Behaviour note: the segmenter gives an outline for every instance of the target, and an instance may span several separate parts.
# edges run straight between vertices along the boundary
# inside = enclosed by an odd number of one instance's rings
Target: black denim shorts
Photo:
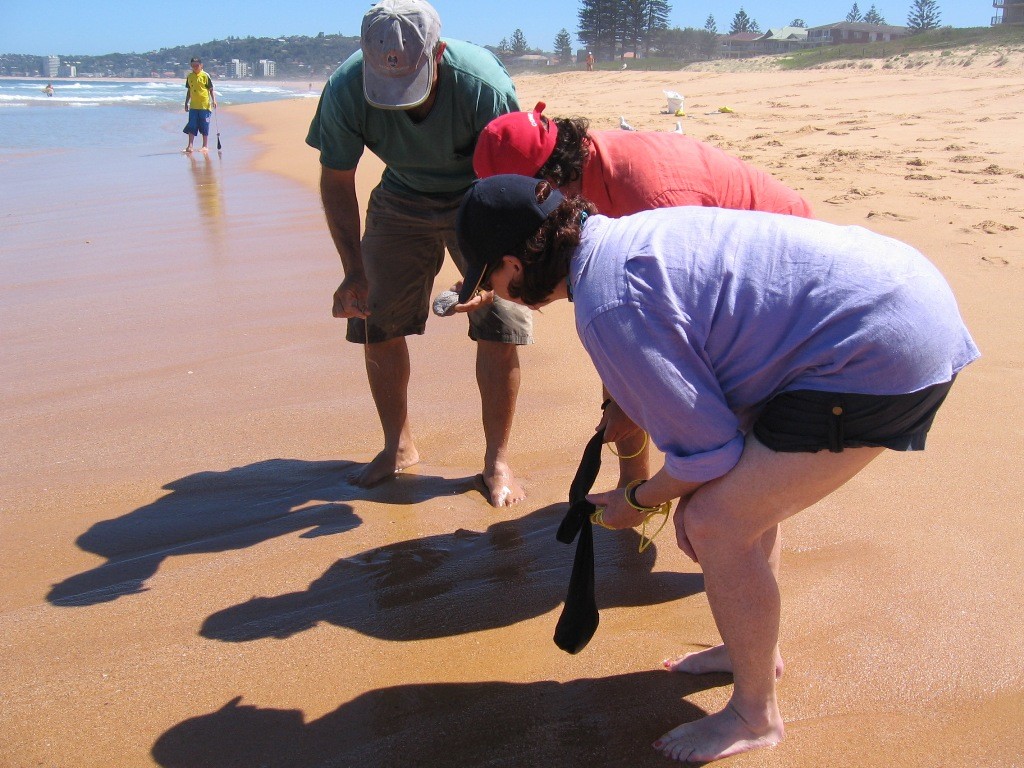
[[[784,392],[768,401],[753,425],[754,436],[767,447],[778,452],[815,452],[826,449],[840,453],[844,447],[883,447],[899,451],[923,450],[928,432],[939,408],[953,384],[953,380],[908,394],[896,395],[870,395],[801,390]]]

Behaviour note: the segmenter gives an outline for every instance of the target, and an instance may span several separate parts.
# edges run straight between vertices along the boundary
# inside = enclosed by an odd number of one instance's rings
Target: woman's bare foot
[[[486,468],[480,476],[486,489],[486,494],[492,506],[497,507],[510,506],[525,499],[526,495],[525,491],[515,478],[510,467],[502,462],[497,462],[494,466]]]
[[[784,738],[784,727],[781,717],[776,708],[762,722],[754,723],[742,717],[731,702],[724,710],[692,722],[678,726],[654,742],[653,747],[667,757],[680,762],[701,764],[760,748],[774,746]]]
[[[405,469],[418,463],[419,455],[415,448],[399,450],[396,455],[384,449],[372,460],[347,478],[351,483],[360,487],[370,487],[391,478]]]
[[[663,660],[663,667],[669,671],[693,674],[732,673],[732,663],[725,645],[721,644],[701,651],[687,653],[680,656]],[[776,649],[776,679],[781,679],[784,669],[784,663],[780,653]]]

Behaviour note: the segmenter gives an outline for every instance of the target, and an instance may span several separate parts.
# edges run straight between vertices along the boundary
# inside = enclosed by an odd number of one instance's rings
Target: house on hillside
[[[808,32],[806,28],[786,26],[777,28],[771,28],[757,41],[761,46],[764,53],[770,54],[787,52],[804,48],[808,46]]]
[[[808,42],[814,45],[864,44],[875,42],[888,42],[909,36],[910,32],[907,27],[872,24],[861,22],[848,22],[844,21],[815,27],[808,29]]]
[[[763,52],[755,43],[762,37],[761,33],[744,32],[719,37],[719,55],[725,58],[739,58],[755,56]]]
[[[991,21],[991,25],[1006,24],[1024,24],[1024,3],[1020,0],[993,0],[993,6],[996,10],[996,14]]]

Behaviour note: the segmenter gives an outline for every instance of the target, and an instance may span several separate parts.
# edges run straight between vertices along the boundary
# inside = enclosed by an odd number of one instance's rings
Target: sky
[[[181,2],[158,0],[48,0],[39,4],[17,0],[0,0],[0,52],[42,55],[99,55],[109,53],[138,53],[232,37],[270,37],[325,34],[359,35],[361,15],[371,3],[367,0],[343,2],[320,0],[291,0],[282,3],[265,0],[220,0]],[[579,0],[432,0],[442,20],[442,35],[490,46],[511,38],[516,28],[522,30],[529,47],[550,50],[560,29],[568,30],[575,48],[583,45],[575,38]],[[671,0],[670,27],[703,27],[708,15],[713,14],[719,32],[727,32],[734,14],[741,8],[764,29],[783,26],[800,17],[811,27],[845,19],[855,0]],[[993,13],[992,0],[938,0],[941,24],[957,27],[988,26]],[[876,8],[889,24],[904,25],[913,0],[874,0]],[[857,0],[861,14],[867,11],[873,0]]]

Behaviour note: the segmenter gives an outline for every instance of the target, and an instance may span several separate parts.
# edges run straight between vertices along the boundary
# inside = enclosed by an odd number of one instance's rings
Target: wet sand
[[[4,434],[0,640],[0,766],[129,766],[669,765],[647,746],[670,727],[723,706],[730,690],[727,676],[688,678],[659,671],[664,657],[718,642],[698,573],[665,533],[641,556],[635,533],[596,532],[601,628],[582,654],[567,656],[551,643],[573,551],[553,540],[578,457],[598,418],[596,381],[563,303],[536,317],[537,344],[523,351],[523,386],[511,449],[529,500],[510,511],[492,511],[473,484],[483,450],[471,346],[461,319],[431,319],[425,336],[413,339],[412,419],[424,463],[396,481],[366,492],[345,483],[346,469],[375,455],[381,439],[357,346],[346,344],[329,302],[342,274],[318,206],[316,153],[301,144],[315,100],[235,107],[220,116],[229,150],[208,159],[166,155],[14,158],[4,162],[0,186],[9,205],[0,246]],[[984,357],[960,377],[921,455],[885,455],[842,490],[784,526],[782,643],[788,666],[779,693],[789,735],[781,746],[721,762],[739,766],[1021,766],[1024,642],[1018,628],[1022,508],[1024,228],[1024,74],[980,57],[958,67],[780,72],[582,73],[517,77],[523,106],[546,100],[549,115],[585,115],[599,128],[614,128],[621,114],[640,129],[671,130],[663,89],[685,94],[685,131],[738,154],[802,191],[823,220],[865,226],[906,241],[928,254],[949,279]],[[364,202],[380,167],[369,155],[359,174]],[[438,279],[439,290],[456,279],[449,266]]]

